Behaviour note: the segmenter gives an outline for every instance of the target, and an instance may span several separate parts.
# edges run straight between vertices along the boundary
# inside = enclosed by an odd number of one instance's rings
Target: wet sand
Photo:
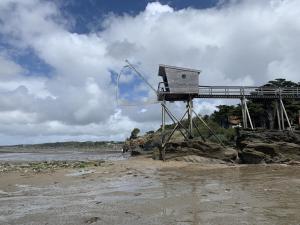
[[[218,164],[195,164],[184,162],[162,162],[143,157],[138,157],[126,160],[105,163],[100,167],[94,167],[82,169],[60,169],[50,173],[28,173],[12,172],[0,174],[0,225],[23,224],[29,225],[53,224],[57,225],[62,224],[131,224],[135,225],[146,224],[218,224],[222,225],[241,224],[284,224],[293,225],[300,224],[300,166],[273,165],[233,166]]]

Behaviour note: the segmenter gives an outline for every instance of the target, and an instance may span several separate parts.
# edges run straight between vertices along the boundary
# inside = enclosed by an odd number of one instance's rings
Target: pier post
[[[164,106],[166,103],[165,99],[163,102],[163,104],[161,104],[162,108],[162,125],[161,130],[162,128],[162,133],[166,132],[165,131],[165,110]]]
[[[281,121],[280,110],[278,100],[276,100],[275,105],[277,118],[278,124],[278,129],[281,130],[282,130]]]
[[[241,100],[242,117],[243,121],[243,127],[244,129],[248,127],[246,110],[245,103],[245,97],[242,97]]]
[[[252,130],[254,129],[251,117],[248,109],[246,99],[244,101],[245,106],[246,118],[249,120],[250,126]]]
[[[281,104],[282,102],[282,97],[280,96],[279,100],[280,112],[281,122],[281,126],[282,130],[285,130],[285,126],[284,115],[283,104]]]
[[[160,157],[163,159],[161,160],[165,160],[165,121],[166,123],[165,118],[166,120],[165,113],[166,115],[165,106],[166,102],[164,99],[162,104],[161,105],[162,113],[162,117],[161,134],[161,142]]]
[[[286,111],[283,103],[282,99],[280,99],[280,103],[282,108],[283,113],[286,118],[286,120],[288,124],[289,129],[292,131],[291,123],[290,122]]]
[[[188,129],[190,134],[189,137],[191,140],[193,137],[193,118],[192,120],[193,112],[193,100],[190,98],[187,103],[188,115],[188,119],[189,125]]]

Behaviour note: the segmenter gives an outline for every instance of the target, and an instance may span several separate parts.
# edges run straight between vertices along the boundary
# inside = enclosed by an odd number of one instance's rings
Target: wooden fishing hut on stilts
[[[159,83],[157,91],[157,99],[161,102],[162,114],[162,122],[161,126],[162,132],[161,156],[164,161],[165,157],[166,144],[169,142],[176,130],[179,130],[186,141],[194,137],[193,128],[199,133],[200,137],[204,139],[192,116],[201,121],[206,128],[216,137],[220,144],[224,146],[222,142],[211,128],[206,123],[193,109],[193,98],[213,98],[236,99],[240,99],[241,101],[243,128],[248,128],[249,124],[252,131],[254,128],[253,124],[247,105],[247,99],[263,99],[267,101],[276,100],[275,112],[277,116],[279,130],[286,130],[285,122],[288,124],[287,129],[291,131],[293,130],[282,99],[300,99],[300,87],[289,87],[285,88],[275,87],[237,86],[199,86],[199,75],[201,71],[192,69],[165,65],[159,65],[158,75],[161,76],[163,81]],[[186,109],[183,116],[178,120],[167,106],[165,102],[173,102],[176,101],[181,101],[186,102]],[[168,115],[175,125],[172,131],[166,137],[165,133],[166,115]],[[182,122],[186,115],[188,120],[188,127],[185,127]]]

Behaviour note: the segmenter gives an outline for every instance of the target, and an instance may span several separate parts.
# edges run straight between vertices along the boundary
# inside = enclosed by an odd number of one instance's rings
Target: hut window
[[[186,79],[186,74],[182,74],[182,79]]]

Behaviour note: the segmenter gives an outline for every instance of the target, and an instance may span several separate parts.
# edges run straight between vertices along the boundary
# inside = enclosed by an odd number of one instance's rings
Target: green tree
[[[232,116],[239,116],[240,118],[241,114],[240,105],[236,106],[220,105],[216,107],[220,110],[216,111],[214,111],[210,118],[221,126],[221,127],[228,128],[229,124],[229,117]]]
[[[138,128],[134,128],[131,133],[130,138],[131,139],[136,139],[137,138],[139,133],[140,133],[140,129]]]
[[[266,127],[272,129],[274,129],[276,120],[275,117],[276,116],[275,111],[275,100],[271,102],[269,101],[257,99],[254,99],[250,101],[252,105],[256,105],[256,108],[260,105],[261,108],[258,110],[249,110],[251,114],[252,115],[256,115],[254,116],[261,118],[259,119],[259,123],[258,125],[265,128]],[[284,104],[291,123],[295,123],[295,121],[297,121],[298,114],[300,109],[300,102],[299,100],[289,99],[284,99],[283,102]],[[296,83],[282,78],[277,78],[277,79],[269,81],[268,83],[262,86],[263,87],[275,87],[279,88],[294,87],[300,87],[300,83]]]

